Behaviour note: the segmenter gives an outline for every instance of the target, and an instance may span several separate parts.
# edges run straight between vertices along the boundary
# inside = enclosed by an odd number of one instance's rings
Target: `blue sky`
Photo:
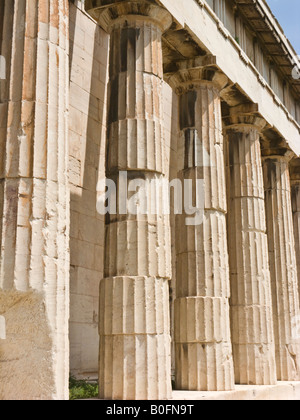
[[[277,19],[284,30],[284,31],[299,56],[300,54],[300,0],[266,0],[272,10]]]

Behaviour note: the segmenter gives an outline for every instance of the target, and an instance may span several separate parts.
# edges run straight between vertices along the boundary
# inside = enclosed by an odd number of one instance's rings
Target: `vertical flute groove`
[[[300,317],[298,286],[293,220],[291,200],[291,191],[287,157],[278,155],[273,157],[266,157],[264,160],[264,175],[267,217],[267,228],[269,244],[270,266],[271,271],[274,321],[275,339],[276,350],[277,372],[278,380],[285,381],[295,381],[299,380],[300,370],[300,347],[297,327]]]
[[[241,384],[270,385],[277,383],[276,372],[271,289],[265,215],[264,189],[259,134],[257,126],[249,124],[226,129],[228,150],[228,171],[229,183],[228,187],[229,203],[228,223],[231,284],[231,324],[236,383]]]
[[[229,308],[229,272],[227,242],[226,215],[227,208],[226,195],[222,127],[219,92],[211,83],[197,81],[197,86],[192,90],[184,91],[180,97],[180,112],[179,177],[182,182],[189,180],[193,180],[193,200],[203,208],[203,219],[195,225],[187,225],[187,213],[177,216],[177,235],[176,242],[177,264],[177,289],[174,312],[175,320],[176,385],[178,389],[210,391],[232,390],[234,386],[234,377],[231,342]],[[196,182],[203,180],[203,191],[198,191]]]
[[[294,226],[295,244],[296,256],[297,264],[298,284],[299,298],[300,296],[300,180],[293,180],[292,183],[292,199],[293,221]]]
[[[0,287],[4,293],[36,293],[42,299],[45,309],[46,328],[51,332],[51,352],[53,358],[49,365],[53,375],[53,388],[51,397],[67,399],[68,363],[68,290],[69,264],[68,245],[69,225],[69,199],[67,175],[68,143],[67,139],[68,89],[68,23],[69,15],[67,0],[17,0],[13,2],[6,0],[4,4],[4,19],[1,52],[5,57],[7,68],[7,80],[1,86],[0,115],[0,143],[1,151],[0,174],[1,247],[0,260]]]
[[[108,129],[108,145],[106,167],[106,176],[121,185],[121,171],[127,173],[126,189],[132,181],[144,182],[147,189],[145,200],[147,204],[146,212],[135,214],[119,214],[121,204],[117,196],[117,214],[106,216],[106,237],[104,277],[100,285],[100,320],[99,324],[100,342],[100,399],[165,399],[171,396],[170,324],[169,317],[169,281],[171,277],[171,250],[169,216],[162,213],[163,193],[159,186],[164,184],[168,172],[162,118],[162,92],[163,80],[162,57],[162,32],[159,21],[163,9],[153,6],[156,11],[157,19],[149,19],[144,4],[121,3],[112,6],[116,18],[120,12],[122,19],[116,20],[109,18],[110,50]],[[152,202],[160,209],[153,215],[149,206]],[[158,188],[153,191],[150,182],[157,182]],[[141,203],[139,198],[134,205],[137,210]],[[125,204],[133,197],[130,191]],[[136,16],[136,8],[141,8],[140,15]],[[109,13],[109,8],[103,14]]]

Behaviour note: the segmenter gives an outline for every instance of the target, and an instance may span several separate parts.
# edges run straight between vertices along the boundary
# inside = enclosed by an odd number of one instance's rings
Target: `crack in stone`
[[[297,356],[293,351],[290,345],[286,345],[286,348],[292,360],[295,367],[295,370],[298,375],[298,369]]]

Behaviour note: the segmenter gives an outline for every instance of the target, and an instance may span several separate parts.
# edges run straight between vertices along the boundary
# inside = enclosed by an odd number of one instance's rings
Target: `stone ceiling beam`
[[[289,113],[286,108],[258,71],[254,65],[228,31],[209,7],[205,1],[189,2],[189,7],[187,7],[187,0],[158,0],[172,15],[173,19],[176,23],[176,29],[181,28],[186,31],[189,37],[201,47],[201,52],[200,56],[211,55],[216,57],[216,65],[228,78],[231,84],[240,96],[244,96],[248,102],[258,103],[260,107],[259,111],[261,115],[266,121],[269,127],[274,127],[274,131],[277,131],[286,142],[289,148],[293,150],[295,154],[300,155],[300,126]],[[292,47],[285,46],[289,52],[289,61],[285,64],[290,67],[290,77],[292,85],[298,85],[299,82],[292,79],[292,70],[295,65],[292,58]],[[167,74],[174,71],[174,67],[167,61],[165,68]],[[224,90],[224,101],[231,99],[232,88],[228,92]],[[196,55],[184,57],[184,59],[194,59]],[[232,103],[228,105],[238,105],[238,102]],[[176,30],[172,36],[176,37]],[[242,103],[242,97],[238,100]],[[172,60],[172,53],[169,58]],[[196,48],[193,53],[196,54]]]

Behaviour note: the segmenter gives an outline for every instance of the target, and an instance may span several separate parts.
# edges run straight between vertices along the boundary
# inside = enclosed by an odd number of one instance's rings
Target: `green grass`
[[[92,384],[82,380],[77,380],[73,377],[70,377],[69,383],[70,393],[70,400],[79,400],[93,398],[97,398],[98,396],[99,389],[98,384]]]

